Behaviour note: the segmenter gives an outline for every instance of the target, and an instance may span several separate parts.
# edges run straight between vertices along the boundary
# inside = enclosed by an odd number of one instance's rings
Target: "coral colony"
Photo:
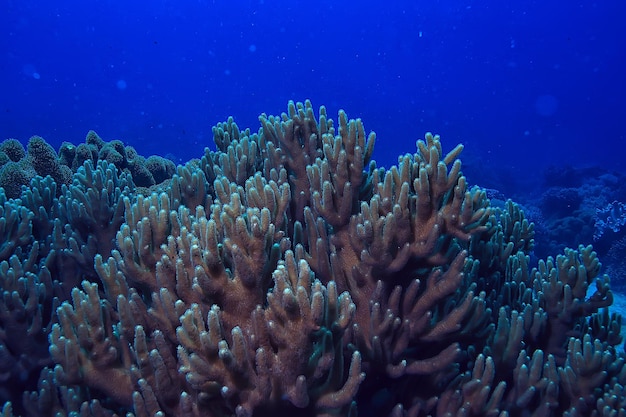
[[[254,416],[277,415],[306,416],[599,416],[626,416],[626,368],[620,346],[621,317],[608,311],[613,299],[607,276],[599,275],[600,264],[591,247],[579,247],[530,265],[534,228],[514,202],[492,208],[483,188],[469,187],[461,171],[461,145],[444,154],[439,137],[428,133],[412,154],[401,155],[396,166],[380,169],[371,159],[375,134],[366,135],[363,124],[341,112],[335,124],[321,107],[316,118],[310,102],[293,104],[280,117],[261,115],[258,133],[239,129],[232,119],[213,128],[217,150],[177,167],[163,157],[144,158],[119,141],[105,142],[92,131],[81,145],[63,144],[58,153],[39,137],[32,138],[26,150],[14,139],[0,145],[0,212],[0,365],[2,416]]]
[[[622,227],[626,226],[626,204],[618,201],[614,201],[603,208],[596,208],[594,236],[593,234],[594,240],[599,240],[608,229],[615,233],[619,232]]]

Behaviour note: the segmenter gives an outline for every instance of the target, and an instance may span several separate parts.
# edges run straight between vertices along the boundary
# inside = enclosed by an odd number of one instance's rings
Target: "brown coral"
[[[445,153],[438,135],[427,134],[417,144],[415,153],[401,156],[394,168],[378,168],[371,159],[375,135],[366,133],[362,121],[340,112],[336,126],[322,107],[316,116],[310,103],[290,103],[286,114],[260,117],[260,131],[240,130],[232,119],[213,128],[217,150],[176,169],[167,189],[139,190],[122,171],[141,159],[120,142],[106,144],[91,131],[84,146],[94,148],[113,164],[86,162],[59,198],[38,192],[41,182],[35,182],[22,210],[7,202],[1,271],[9,271],[6,259],[14,259],[5,297],[21,303],[4,304],[4,328],[23,314],[35,322],[44,320],[31,305],[37,291],[60,284],[64,273],[56,262],[80,272],[67,278],[73,288],[47,326],[54,369],[43,369],[37,391],[26,395],[25,411],[31,415],[52,415],[56,412],[89,415],[250,416],[287,413],[310,416],[353,415],[356,411],[395,416],[492,416],[623,415],[626,411],[624,356],[617,352],[620,318],[605,309],[613,301],[607,278],[599,274],[599,262],[591,247],[581,247],[531,266],[527,254],[533,247],[533,228],[517,205],[509,201],[503,210],[492,208],[484,190],[469,186],[461,170],[460,145]],[[48,248],[39,263],[52,266],[50,279],[22,259],[32,240],[18,239],[33,224],[39,247]],[[36,201],[49,208],[33,215]],[[6,404],[3,413],[11,416],[13,406]],[[587,297],[588,286],[595,285],[597,290]],[[68,150],[63,156],[68,160],[76,155]],[[153,158],[156,171],[164,168]],[[92,281],[76,282],[79,275]]]

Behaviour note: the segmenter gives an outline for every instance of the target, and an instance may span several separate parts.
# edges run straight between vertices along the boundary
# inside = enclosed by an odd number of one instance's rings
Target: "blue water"
[[[39,134],[56,147],[63,141],[82,142],[87,131],[94,128],[105,140],[121,139],[144,155],[172,153],[181,162],[200,155],[212,141],[211,126],[233,114],[240,127],[258,128],[258,113],[278,114],[286,109],[286,101],[310,98],[315,106],[326,105],[333,116],[340,107],[365,121],[365,127],[378,133],[376,158],[381,166],[395,163],[397,154],[414,151],[414,143],[426,130],[440,133],[450,148],[462,141],[467,153],[496,170],[509,170],[515,175],[536,175],[546,165],[597,165],[625,171],[623,152],[626,85],[626,30],[620,29],[626,16],[626,3],[616,0],[596,2],[544,1],[511,2],[485,1],[394,1],[388,2],[338,1],[60,1],[3,0],[0,5],[0,139],[13,137],[26,142],[31,135]]]

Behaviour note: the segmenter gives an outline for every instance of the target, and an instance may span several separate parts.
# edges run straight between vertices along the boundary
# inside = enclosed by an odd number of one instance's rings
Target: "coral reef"
[[[626,204],[618,201],[614,201],[603,208],[596,209],[594,239],[596,240],[600,239],[605,232],[610,230],[615,233],[618,233],[622,227],[626,226]]]
[[[9,139],[0,143],[0,185],[7,197],[16,199],[20,197],[23,186],[28,186],[31,180],[37,176],[43,177],[50,176],[58,186],[56,190],[61,191],[61,185],[71,185],[73,176],[88,160],[95,166],[101,161],[113,164],[117,169],[131,175],[134,185],[138,187],[149,187],[160,184],[170,179],[176,171],[173,161],[154,155],[146,159],[135,151],[133,147],[124,145],[119,139],[109,142],[104,141],[93,131],[89,131],[86,137],[85,142],[76,146],[67,142],[63,143],[59,149],[58,154],[44,139],[38,136],[34,136],[29,139],[27,150],[16,139]]]
[[[611,276],[615,278],[612,282],[613,287],[623,291],[626,285],[626,204],[618,201],[614,201],[604,207],[596,209],[594,236],[594,242],[605,252],[604,256],[606,269]]]
[[[626,416],[626,370],[624,354],[619,352],[621,317],[611,312],[612,292],[593,248],[581,246],[531,264],[535,230],[518,205],[510,201],[494,207],[483,189],[469,186],[461,170],[461,144],[445,154],[439,137],[428,133],[391,168],[379,168],[371,158],[376,136],[341,110],[335,125],[322,106],[316,116],[310,103],[290,103],[287,112],[277,116],[261,115],[258,133],[240,129],[232,119],[213,128],[216,150],[171,171],[166,162],[156,158],[142,159],[120,142],[105,143],[91,131],[84,145],[63,145],[56,163],[74,170],[71,183],[60,184],[52,174],[34,176],[17,196],[0,193],[0,288],[0,367],[2,416],[262,416],[267,415],[340,416]]]

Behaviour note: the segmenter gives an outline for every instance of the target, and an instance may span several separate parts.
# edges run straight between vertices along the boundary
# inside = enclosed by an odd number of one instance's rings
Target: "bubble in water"
[[[127,87],[127,83],[125,80],[121,79],[116,82],[116,85],[119,90],[125,90]]]
[[[257,49],[256,45],[254,44],[250,44],[249,47],[249,52],[254,53]]]
[[[34,65],[30,64],[24,64],[22,68],[22,72],[24,75],[32,77],[37,80],[41,78],[40,74],[37,71]]]

